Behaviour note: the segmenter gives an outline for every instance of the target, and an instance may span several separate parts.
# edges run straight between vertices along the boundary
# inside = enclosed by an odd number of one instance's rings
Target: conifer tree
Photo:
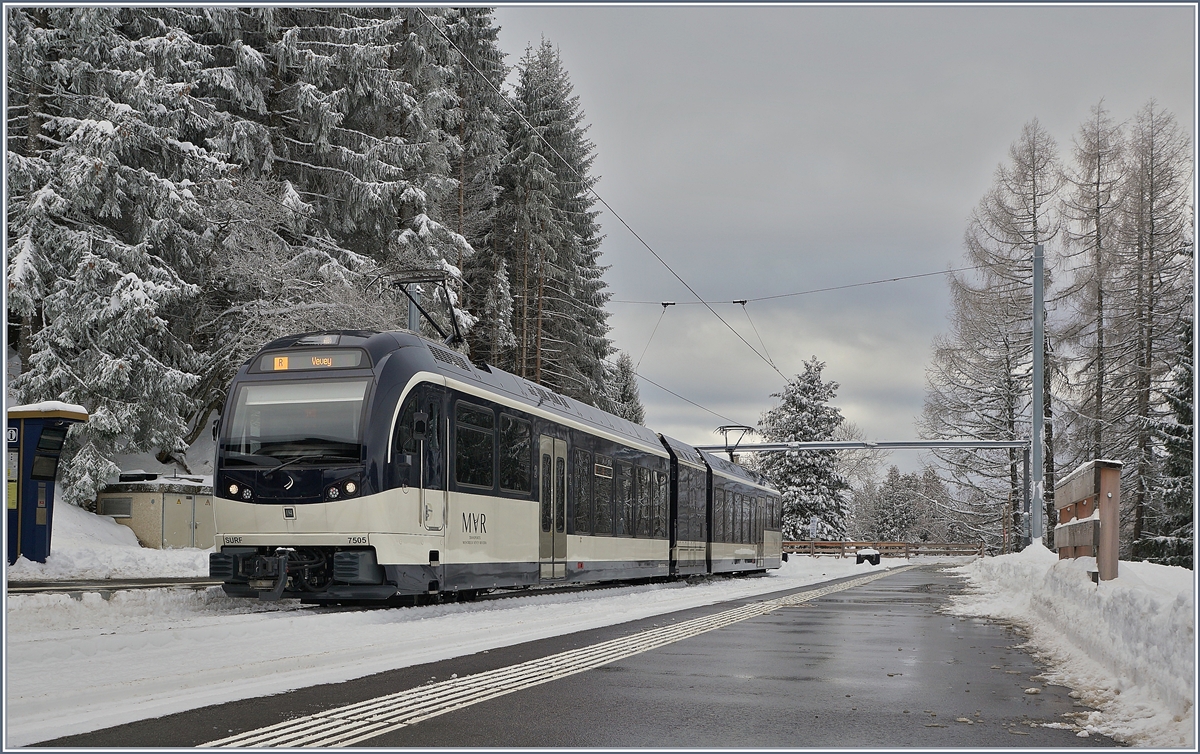
[[[195,190],[224,166],[199,148],[210,122],[209,109],[190,95],[190,79],[207,60],[185,30],[157,23],[146,9],[66,8],[9,9],[10,52],[17,50],[20,67],[9,67],[10,87],[23,93],[23,121],[24,145],[10,141],[9,304],[25,325],[26,370],[12,386],[21,401],[56,399],[83,405],[91,413],[91,421],[73,428],[65,454],[62,499],[74,503],[87,502],[117,469],[112,460],[115,453],[182,448],[196,383],[197,355],[173,325],[174,318],[195,302],[199,288],[190,281],[212,240]]]
[[[1195,502],[1193,468],[1194,428],[1194,363],[1192,318],[1186,317],[1179,328],[1179,362],[1173,370],[1174,383],[1165,396],[1173,414],[1173,420],[1155,419],[1152,426],[1156,438],[1163,443],[1166,453],[1163,468],[1151,488],[1151,494],[1161,511],[1159,515],[1150,519],[1142,537],[1132,543],[1132,558],[1140,560],[1147,560],[1161,564],[1193,568]]]
[[[1110,422],[1116,450],[1125,464],[1122,476],[1123,496],[1130,527],[1123,545],[1141,539],[1160,452],[1152,427],[1167,412],[1160,395],[1169,385],[1171,367],[1179,362],[1177,334],[1180,321],[1192,307],[1193,277],[1191,247],[1193,241],[1191,188],[1193,171],[1190,140],[1172,115],[1151,100],[1132,119],[1126,151],[1118,224],[1118,263],[1114,275],[1112,346],[1108,360],[1115,385]]]
[[[1091,116],[1080,128],[1074,140],[1073,164],[1068,174],[1069,190],[1063,200],[1070,252],[1067,256],[1083,258],[1071,286],[1061,297],[1071,306],[1072,315],[1063,333],[1081,352],[1082,359],[1070,375],[1080,392],[1078,430],[1084,437],[1075,465],[1084,461],[1111,457],[1111,432],[1105,432],[1112,419],[1104,398],[1112,396],[1112,379],[1107,358],[1110,345],[1105,339],[1110,326],[1114,265],[1117,248],[1116,235],[1121,183],[1124,173],[1122,128],[1114,123],[1102,101],[1092,108]]]
[[[603,406],[607,400],[604,361],[611,351],[604,303],[608,300],[598,259],[600,236],[589,193],[594,180],[590,175],[593,145],[585,138],[584,116],[556,49],[544,40],[536,51],[529,47],[521,61],[514,100],[518,114],[508,119],[509,149],[501,169],[501,191],[494,229],[497,248],[507,260],[514,302],[512,327],[517,343],[504,366],[522,376],[593,405]]]
[[[814,538],[824,540],[844,540],[847,532],[849,483],[837,472],[835,451],[815,451],[800,450],[760,454],[759,468],[781,492],[783,537],[787,540]],[[827,402],[836,397],[837,382],[822,382],[821,375],[825,365],[814,357],[804,363],[804,371],[788,381],[781,392],[771,395],[780,399],[779,405],[764,414],[759,424],[761,434],[768,442],[829,441],[843,420],[840,410]]]
[[[623,351],[619,354],[609,385],[610,394],[609,398],[615,414],[636,424],[645,424],[645,411],[640,399],[633,362],[628,353]]]
[[[997,167],[995,182],[972,215],[964,239],[968,263],[979,268],[974,279],[951,275],[952,307],[951,334],[935,339],[933,361],[927,370],[927,397],[919,428],[922,437],[991,440],[1009,440],[1029,435],[1032,347],[1032,246],[1052,242],[1059,232],[1059,222],[1051,210],[1063,181],[1054,141],[1035,119],[1024,126],[1020,137],[1010,148],[1008,161]],[[932,453],[961,493],[957,501],[964,521],[971,521],[976,534],[994,543],[1000,535],[1002,510],[1019,526],[1021,491],[1020,455],[1015,451],[936,449]],[[1044,470],[1046,505],[1052,521],[1055,456],[1050,376],[1056,371],[1048,327],[1042,347],[1045,355],[1044,413]]]

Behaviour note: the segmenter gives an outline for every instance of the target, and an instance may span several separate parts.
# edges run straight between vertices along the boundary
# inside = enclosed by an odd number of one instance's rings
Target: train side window
[[[547,533],[551,531],[553,512],[552,488],[553,484],[552,469],[552,456],[544,452],[541,457],[541,530]]]
[[[654,486],[652,493],[653,497],[654,515],[652,537],[663,538],[667,536],[667,528],[666,524],[668,505],[668,495],[667,476],[658,470],[652,472]]]
[[[637,492],[638,506],[636,526],[636,536],[641,537],[647,537],[651,536],[654,511],[653,496],[654,487],[651,483],[651,470],[638,466],[637,471]]]
[[[631,470],[629,464],[618,463],[614,465],[614,477],[613,536],[632,536],[632,532],[634,504]]]
[[[494,474],[495,434],[495,419],[491,409],[460,402],[455,405],[456,432],[455,437],[455,479],[460,484],[489,488],[493,487]]]
[[[532,435],[530,422],[502,413],[500,417],[500,441],[499,446],[500,488],[507,491],[529,494],[531,490]]]
[[[573,451],[572,464],[572,490],[574,505],[574,534],[581,535],[591,534],[593,465],[590,452],[577,448]]]
[[[607,456],[596,454],[595,459],[593,479],[594,487],[594,534],[612,534],[612,510],[613,472],[612,459]]]

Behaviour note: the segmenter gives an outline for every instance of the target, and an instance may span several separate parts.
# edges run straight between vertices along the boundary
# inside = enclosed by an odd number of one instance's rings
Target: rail
[[[841,557],[854,557],[860,549],[875,549],[884,557],[898,557],[909,558],[922,555],[937,556],[983,556],[985,549],[984,543],[927,543],[846,541],[785,541],[782,546],[785,553],[803,555],[827,555]]]

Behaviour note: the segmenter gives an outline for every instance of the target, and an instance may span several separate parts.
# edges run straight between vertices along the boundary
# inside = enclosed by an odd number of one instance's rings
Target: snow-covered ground
[[[291,603],[264,603],[226,598],[218,588],[118,591],[105,600],[98,594],[9,594],[6,603],[6,746],[17,746],[208,705],[354,678],[387,670],[902,565],[907,561],[885,559],[878,568],[849,559],[797,557],[766,577],[627,587],[582,595],[547,595],[409,609],[337,612]],[[978,591],[955,602],[954,611],[1010,619],[1026,626],[1032,647],[1051,664],[1050,679],[1075,687],[1085,702],[1102,708],[1088,723],[1091,728],[1139,745],[1186,745],[1191,739],[1194,670],[1191,572],[1122,562],[1122,580],[1095,587],[1078,565],[1058,565],[1047,551],[970,562],[962,570]],[[109,519],[64,506],[57,509],[52,554],[46,565],[22,562],[8,572],[10,580],[207,575],[207,550],[158,551],[139,548],[130,531]],[[1082,651],[1073,655],[1061,646],[1056,623],[1066,623]],[[1101,652],[1092,645],[1105,641],[1113,648]],[[1100,639],[1090,638],[1101,620]]]
[[[55,506],[51,538],[51,551],[45,563],[36,563],[22,557],[6,570],[9,581],[178,577],[208,576],[208,550],[189,549],[159,550],[140,547],[132,529],[117,523],[110,517],[95,515],[75,506],[60,504]]]
[[[1082,727],[1136,746],[1195,748],[1195,710],[1196,668],[1194,574],[1191,570],[1139,562],[1119,562],[1118,579],[1093,584],[1087,572],[1095,569],[1095,558],[1059,561],[1056,555],[1038,543],[1017,554],[982,559],[955,570],[968,577],[971,592],[953,599],[950,609],[955,614],[1000,618],[1024,627],[1030,650],[1048,666],[1046,681],[1074,688],[1072,695],[1098,710],[1079,722]]]

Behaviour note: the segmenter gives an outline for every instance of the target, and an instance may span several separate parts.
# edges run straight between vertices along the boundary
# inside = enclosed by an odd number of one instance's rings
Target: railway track
[[[205,578],[151,579],[135,579],[58,580],[54,581],[10,581],[7,585],[7,594],[27,594],[50,593],[68,594],[78,599],[83,593],[95,593],[108,600],[114,592],[128,590],[177,588],[199,590],[220,586],[222,581]],[[526,596],[563,594],[605,590],[650,583],[664,583],[670,581],[668,577],[618,582],[548,585],[500,589],[479,594],[468,600],[431,599],[425,598],[396,604],[349,604],[323,606],[328,608],[357,609],[422,606],[442,602],[495,600]],[[750,573],[742,575],[689,577],[679,582],[696,583],[714,579],[762,577],[763,573]]]

